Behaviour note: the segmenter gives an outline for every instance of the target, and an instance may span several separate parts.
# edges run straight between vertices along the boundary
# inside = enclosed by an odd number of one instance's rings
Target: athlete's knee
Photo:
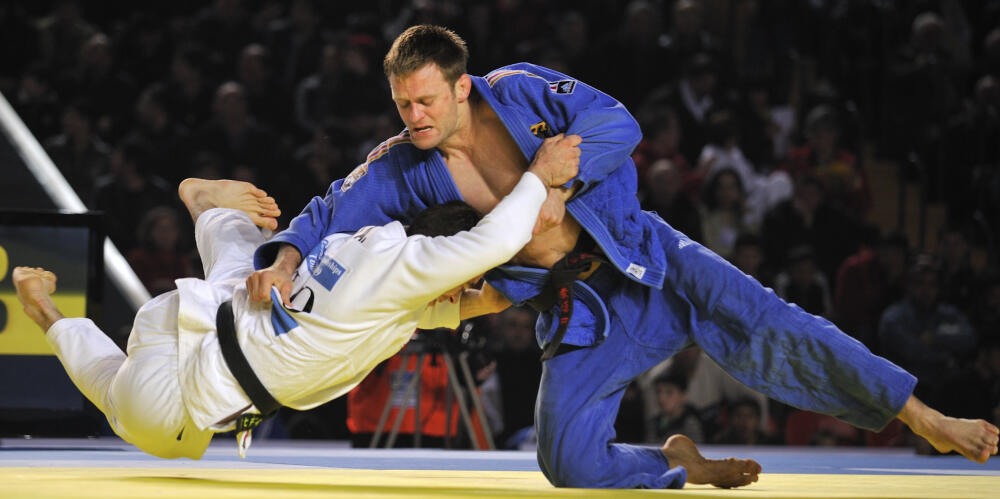
[[[556,487],[589,488],[596,488],[609,487],[613,477],[609,476],[613,467],[602,461],[602,456],[578,447],[571,448],[565,447],[559,450],[548,447],[542,446],[540,441],[538,448],[538,461],[543,473],[552,485]]]

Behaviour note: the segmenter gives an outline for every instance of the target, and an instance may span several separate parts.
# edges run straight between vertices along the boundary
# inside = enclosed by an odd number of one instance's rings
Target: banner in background
[[[86,317],[86,298],[90,230],[87,226],[69,227],[17,225],[0,225],[0,354],[31,355],[51,355],[52,351],[47,343],[42,330],[24,314],[12,282],[11,274],[14,266],[44,267],[57,275],[57,285],[53,300],[66,317]]]

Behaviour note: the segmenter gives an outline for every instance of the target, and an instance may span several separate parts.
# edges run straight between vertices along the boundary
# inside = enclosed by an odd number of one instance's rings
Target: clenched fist
[[[533,161],[529,166],[528,171],[539,177],[546,186],[553,187],[561,186],[571,180],[577,175],[580,157],[580,151],[579,146],[582,141],[581,137],[577,135],[570,135],[558,134],[545,140],[536,152]]]

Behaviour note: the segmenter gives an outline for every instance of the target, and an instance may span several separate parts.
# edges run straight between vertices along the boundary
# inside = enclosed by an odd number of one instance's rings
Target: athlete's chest
[[[498,118],[484,123],[477,137],[476,146],[469,156],[458,158],[447,158],[445,163],[463,199],[480,212],[485,213],[489,211],[505,196],[511,192],[528,166],[528,162],[514,140]]]

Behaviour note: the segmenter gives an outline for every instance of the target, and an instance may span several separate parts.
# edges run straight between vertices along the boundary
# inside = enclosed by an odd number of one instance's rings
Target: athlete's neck
[[[455,158],[468,158],[472,156],[476,141],[476,133],[481,128],[480,124],[482,115],[481,108],[485,103],[473,88],[467,101],[458,104],[458,111],[457,125],[454,132],[437,147],[444,160]]]

